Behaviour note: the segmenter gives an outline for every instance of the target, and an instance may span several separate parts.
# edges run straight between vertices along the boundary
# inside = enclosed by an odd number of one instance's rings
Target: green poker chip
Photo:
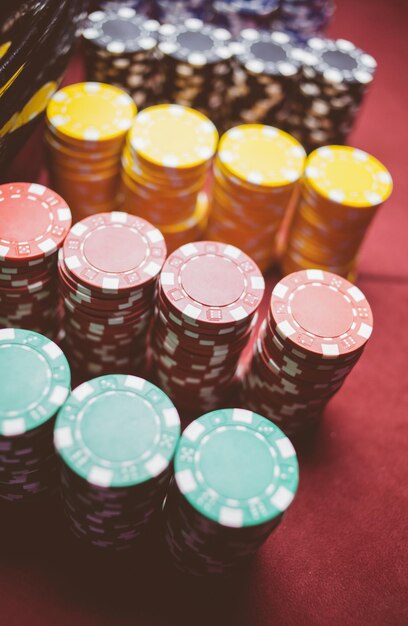
[[[260,415],[244,409],[223,409],[207,413],[190,424],[183,432],[175,457],[175,478],[178,488],[193,508],[206,517],[227,527],[248,527],[268,522],[282,515],[294,498],[298,484],[298,464],[295,450],[291,442],[278,427]]]
[[[42,335],[35,332],[19,329],[8,328],[0,330],[0,435],[9,437],[23,434],[40,426],[56,415],[69,394],[71,378],[69,364],[61,349],[53,342]]]
[[[57,417],[54,433],[54,445],[65,464],[75,473],[91,484],[100,487],[127,487],[140,484],[157,476],[167,469],[172,461],[180,433],[180,421],[178,413],[168,396],[156,386],[141,378],[129,375],[109,375],[96,378],[81,385],[73,391]]]

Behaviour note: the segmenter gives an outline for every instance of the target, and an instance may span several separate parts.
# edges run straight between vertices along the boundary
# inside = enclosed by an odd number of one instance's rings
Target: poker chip
[[[64,508],[70,528],[79,539],[96,547],[123,550],[133,547],[160,512],[171,472],[171,466],[180,432],[180,420],[175,407],[163,391],[144,379],[130,375],[108,375],[95,378],[74,389],[57,418],[54,433],[54,444],[61,461],[61,483]]]
[[[241,408],[212,411],[195,420],[183,432],[176,452],[174,464],[175,473],[165,503],[165,540],[175,566],[182,571],[193,575],[224,574],[232,571],[252,557],[278,525],[295,497],[298,484],[298,465],[295,450],[289,440],[278,427],[260,415]]]
[[[68,86],[58,91],[49,101],[46,115],[47,129],[45,137],[48,152],[50,173],[53,186],[66,198],[73,212],[74,221],[78,221],[87,215],[117,208],[120,177],[120,161],[124,140],[136,113],[136,107],[130,96],[121,89],[110,85],[94,82],[85,82]]]
[[[160,276],[156,301],[156,314],[151,339],[151,347],[154,374],[159,384],[173,400],[180,411],[196,414],[219,405],[233,388],[235,374],[239,358],[251,335],[256,319],[256,313],[264,293],[264,281],[259,269],[253,261],[240,250],[232,246],[215,242],[201,241],[184,245],[171,254],[165,262]]]
[[[373,80],[377,64],[373,57],[355,46],[352,42],[342,39],[334,40],[312,37],[307,42],[302,58],[303,62],[301,74],[293,89],[291,100],[279,113],[278,120],[288,132],[296,136],[308,152],[327,144],[344,144],[355,123],[356,119],[369,87]]]
[[[306,160],[305,172],[301,182],[301,194],[295,209],[286,237],[286,245],[281,261],[281,266],[285,274],[295,270],[311,268],[320,268],[351,278],[354,274],[359,250],[368,228],[378,209],[388,198],[392,191],[392,179],[388,171],[376,158],[361,150],[346,146],[324,146],[312,152]]]
[[[226,242],[239,247],[252,257],[262,271],[266,270],[276,261],[276,238],[284,216],[302,174],[306,155],[298,141],[283,131],[270,126],[258,124],[248,124],[239,126],[229,130],[221,138],[217,155],[214,164],[214,182],[212,204],[207,235],[210,239]]]
[[[146,109],[138,114],[129,133],[122,158],[122,209],[147,219],[158,227],[173,245],[191,241],[202,235],[208,210],[206,196],[200,195],[205,185],[218,141],[218,135],[214,125],[202,114],[195,110],[177,105],[159,105]]]
[[[318,422],[329,400],[339,389],[361,356],[372,333],[373,321],[371,309],[363,293],[355,286],[340,276],[316,268],[292,273],[278,282],[272,293],[267,317],[260,329],[254,348],[251,363],[242,377],[242,405],[254,411],[263,411],[264,416],[278,424],[286,434],[295,435],[312,426]]]
[[[159,68],[162,75],[163,95],[169,102],[193,108],[201,112],[212,120],[219,130],[229,116],[229,110],[227,94],[232,75],[231,57],[232,53],[230,48],[232,40],[231,34],[227,29],[205,24],[199,18],[190,18],[176,24],[162,24],[159,30],[159,38],[158,51],[160,58]]]
[[[166,256],[166,246],[162,235],[159,230],[143,219],[120,212],[110,212],[91,216],[74,225],[66,238],[58,263],[60,290],[65,313],[64,322],[66,351],[72,367],[79,380],[85,380],[91,376],[142,371],[145,364],[147,331],[153,314],[155,286]]]
[[[215,23],[225,26],[232,32],[235,37],[238,37],[242,30],[249,28],[259,30],[270,30],[277,16],[280,0],[213,0],[212,4],[214,13],[213,19]]]
[[[128,6],[117,5],[109,9],[95,11],[89,14],[82,33],[84,46],[87,80],[113,84],[126,90],[133,98],[139,110],[154,104],[159,85],[157,81],[157,58],[156,51],[158,35],[159,22],[145,17],[133,8]]]
[[[57,477],[57,460],[54,454],[52,433],[56,414],[63,405],[70,391],[70,369],[65,356],[57,345],[42,335],[35,332],[10,327],[0,331],[0,499],[12,501],[28,501],[56,490],[58,482]]]
[[[206,23],[210,23],[213,18],[212,0],[155,0],[155,7],[157,16],[161,23],[179,25],[188,19],[192,18],[196,18],[200,19]]]
[[[43,185],[32,183],[8,183],[0,186],[0,328],[9,327],[23,328],[41,333],[54,340],[57,336],[60,328],[60,321],[56,272],[57,254],[71,225],[71,212],[66,202],[58,195]]]
[[[305,41],[309,38],[323,33],[329,24],[334,14],[335,8],[335,4],[334,0],[280,0],[279,7],[279,12],[273,23],[273,28],[277,29],[281,29],[294,35],[301,41]]]
[[[228,124],[231,127],[244,123],[263,123],[276,126],[279,111],[283,109],[292,96],[293,88],[301,72],[303,51],[298,47],[295,39],[286,33],[277,31],[262,31],[251,28],[246,28],[237,36],[232,47],[234,54],[234,62],[233,85],[228,94],[231,105],[231,112]]]

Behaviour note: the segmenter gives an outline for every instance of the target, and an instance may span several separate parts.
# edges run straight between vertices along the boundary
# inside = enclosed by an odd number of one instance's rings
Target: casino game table
[[[374,316],[374,333],[365,353],[339,393],[328,405],[321,428],[296,444],[300,465],[300,486],[296,500],[279,528],[268,540],[249,569],[228,579],[191,579],[175,573],[166,561],[157,535],[153,533],[137,553],[112,556],[80,549],[65,528],[58,498],[35,508],[0,505],[0,624],[7,626],[196,626],[200,625],[247,626],[395,626],[408,624],[408,247],[407,105],[408,95],[406,72],[408,7],[406,0],[337,0],[338,8],[328,35],[348,38],[378,58],[379,70],[350,143],[375,155],[390,169],[396,185],[391,200],[381,209],[365,242],[359,265],[358,285],[370,301]],[[272,276],[268,282],[269,291],[276,278]]]

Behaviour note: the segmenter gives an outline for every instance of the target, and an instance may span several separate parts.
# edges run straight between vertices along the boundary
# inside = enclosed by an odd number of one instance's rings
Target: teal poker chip
[[[205,414],[190,424],[183,432],[175,457],[175,478],[178,488],[193,508],[204,516],[227,527],[248,527],[268,522],[282,515],[293,501],[298,485],[298,464],[295,450],[291,442],[278,427],[260,415],[244,409],[222,409]]]
[[[0,435],[10,437],[23,434],[40,426],[55,416],[69,395],[71,379],[69,364],[61,349],[53,342],[41,334],[23,329],[5,328],[0,331]]]
[[[92,379],[76,388],[71,394],[57,418],[54,433],[54,444],[64,463],[75,473],[91,484],[100,487],[127,487],[143,483],[157,476],[167,469],[172,461],[180,433],[180,421],[178,413],[168,396],[156,386],[141,378],[129,375],[108,375]]]

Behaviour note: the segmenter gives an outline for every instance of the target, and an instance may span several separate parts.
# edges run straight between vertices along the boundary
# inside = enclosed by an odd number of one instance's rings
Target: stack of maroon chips
[[[160,275],[155,322],[153,329],[151,345],[156,377],[159,384],[172,399],[178,409],[193,414],[218,407],[225,397],[234,379],[239,358],[248,341],[256,320],[256,313],[264,292],[264,280],[258,266],[239,249],[222,243],[205,241],[184,245],[168,257]]]
[[[57,254],[71,225],[71,212],[66,202],[58,195],[43,185],[27,183],[8,183],[0,186],[0,328],[8,327],[21,328],[38,332],[53,340],[57,337],[60,329],[56,267],[57,267]]]
[[[160,231],[143,219],[120,212],[110,212],[89,217],[74,225],[69,234],[59,258],[59,277],[65,315],[66,351],[71,364],[80,379],[114,373],[133,373],[143,371],[145,365],[147,332],[154,309],[154,298],[156,282],[166,256],[166,246]]]
[[[243,404],[248,408],[262,412],[268,418],[279,425],[288,434],[295,434],[314,424],[320,417],[328,401],[338,390],[359,359],[371,334],[373,322],[370,306],[360,290],[345,279],[334,274],[315,269],[296,272],[285,277],[274,288],[271,299],[267,318],[262,325],[254,348],[252,362],[243,377]]]

